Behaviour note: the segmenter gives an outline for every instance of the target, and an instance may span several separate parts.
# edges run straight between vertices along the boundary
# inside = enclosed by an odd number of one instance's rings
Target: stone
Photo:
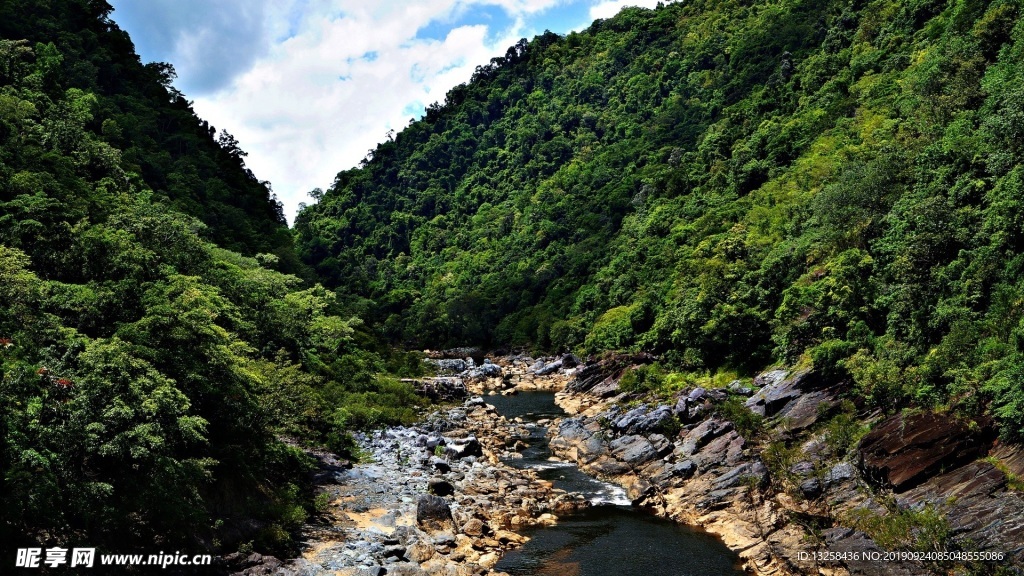
[[[647,438],[656,453],[657,457],[661,458],[666,456],[671,453],[674,447],[672,443],[662,434],[652,434]]]
[[[791,432],[807,429],[830,412],[830,408],[838,404],[831,390],[820,390],[799,395],[798,397],[784,405],[777,413],[778,417],[786,419],[786,428]]]
[[[463,525],[462,532],[469,536],[479,537],[484,535],[485,533],[489,532],[489,528],[481,520],[476,518],[472,518]]]
[[[660,405],[652,409],[645,404],[626,413],[615,421],[614,426],[617,430],[622,431],[628,434],[644,434],[652,432],[658,429],[667,420],[672,419],[672,408],[666,405]]]
[[[609,444],[612,454],[618,459],[626,463],[631,467],[637,467],[657,457],[657,452],[648,440],[641,436],[632,435],[620,437],[614,440]]]
[[[707,444],[712,440],[733,429],[733,424],[727,421],[716,419],[709,419],[702,422],[686,434],[678,448],[677,452],[683,456],[689,456],[695,453],[702,447]]]
[[[987,451],[995,437],[994,430],[989,422],[984,422],[974,430],[966,423],[946,415],[925,412],[906,416],[900,414],[892,416],[879,424],[862,439],[859,445],[859,466],[866,478],[878,485],[892,488],[898,492],[910,489],[942,471],[951,469],[975,459]]]
[[[437,367],[439,375],[440,374],[454,375],[466,371],[469,367],[465,360],[461,359],[440,359],[433,362]]]
[[[461,459],[473,456],[479,457],[483,455],[481,443],[473,436],[467,438],[459,441],[452,441],[446,448],[446,453],[454,459]]]
[[[742,484],[753,483],[759,486],[767,477],[767,471],[763,465],[759,462],[741,464],[729,470],[717,478],[713,483],[713,489],[721,489],[734,487]]]
[[[678,398],[672,409],[672,412],[675,417],[686,419],[688,416],[688,399],[684,396]]]
[[[429,573],[422,569],[419,565],[411,564],[395,564],[389,567],[385,573],[389,576],[430,576]]]
[[[896,502],[902,506],[917,508],[926,505],[931,505],[944,511],[951,526],[958,528],[953,541],[971,545],[977,549],[1005,552],[1016,565],[1024,565],[1024,495],[1017,491],[1007,489],[1007,477],[1003,472],[987,461],[974,461],[952,471],[932,477],[920,485],[898,496]]]
[[[534,374],[538,376],[543,376],[552,374],[562,368],[562,360],[558,359],[543,366],[535,371],[534,370]]]
[[[441,473],[447,473],[451,471],[451,467],[449,463],[443,459],[438,457],[434,457],[430,459],[430,463],[431,467]]]
[[[445,499],[435,495],[425,495],[420,497],[417,502],[416,517],[418,525],[427,529],[432,529],[439,530],[449,527],[453,520],[450,506]]]
[[[801,395],[800,385],[808,372],[797,372],[791,378],[787,370],[774,370],[755,377],[754,384],[761,388],[744,403],[751,411],[759,415],[769,417],[773,416],[789,402]]]
[[[428,482],[428,493],[439,496],[449,496],[455,494],[455,487],[449,482],[440,478],[431,478]]]
[[[405,555],[410,561],[422,564],[434,556],[436,553],[434,548],[428,544],[418,541],[411,546],[407,548]]]

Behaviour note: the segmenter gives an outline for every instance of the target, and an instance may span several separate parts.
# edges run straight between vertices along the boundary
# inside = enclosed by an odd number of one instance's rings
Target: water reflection
[[[540,478],[553,481],[556,487],[584,494],[597,505],[578,513],[562,517],[557,526],[531,529],[525,533],[532,538],[523,547],[506,555],[495,568],[516,576],[734,576],[742,573],[738,567],[738,558],[719,541],[708,534],[664,520],[630,507],[622,489],[600,481],[582,472],[573,464],[554,460],[548,447],[545,425],[536,425],[520,458],[507,461],[510,465],[536,469]],[[554,402],[554,393],[525,392],[514,396],[490,396],[484,398],[507,418],[521,417],[524,421],[534,423],[564,415]]]

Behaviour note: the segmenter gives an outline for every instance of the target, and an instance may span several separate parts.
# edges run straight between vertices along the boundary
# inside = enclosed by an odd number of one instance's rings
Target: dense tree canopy
[[[237,141],[200,123],[183,97],[170,86],[172,70],[164,64],[141,66],[126,35],[107,19],[111,7],[98,0],[0,1],[0,490],[0,551],[10,560],[15,546],[96,546],[103,550],[183,549],[235,550],[240,543],[253,542],[264,550],[287,545],[310,507],[303,444],[346,450],[348,429],[411,419],[420,400],[409,389],[384,376],[392,357],[374,344],[357,318],[341,314],[333,293],[280,270],[300,271],[278,204],[244,166]]]
[[[673,370],[749,372],[776,363],[807,364],[852,383],[859,397],[887,410],[909,405],[940,405],[999,417],[1006,435],[1024,435],[1022,232],[1019,211],[1024,154],[1021,125],[1024,30],[1017,0],[696,1],[630,10],[564,37],[548,33],[514,46],[394,138],[376,148],[360,168],[340,173],[331,188],[296,220],[301,251],[353,310],[368,312],[396,342],[419,345],[476,342],[548,349],[643,349],[657,352]]]

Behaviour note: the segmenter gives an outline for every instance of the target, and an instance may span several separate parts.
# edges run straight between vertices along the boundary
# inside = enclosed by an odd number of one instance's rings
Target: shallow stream
[[[532,539],[521,548],[505,555],[495,568],[516,576],[733,576],[741,574],[738,557],[711,535],[660,518],[631,506],[622,488],[598,480],[580,471],[575,465],[555,459],[549,449],[545,426],[536,423],[566,415],[554,402],[554,394],[549,392],[524,392],[514,396],[489,396],[484,399],[508,419],[519,417],[534,426],[528,447],[522,451],[523,457],[506,461],[510,465],[537,470],[539,477],[553,482],[557,488],[584,494],[594,506],[577,513],[561,517],[554,527],[537,528],[524,532]]]

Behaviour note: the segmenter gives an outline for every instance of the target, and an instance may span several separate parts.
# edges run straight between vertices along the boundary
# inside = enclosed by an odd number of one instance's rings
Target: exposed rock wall
[[[877,422],[878,414],[866,418],[876,426],[857,446],[838,454],[830,449],[825,425],[838,408],[842,389],[804,371],[775,370],[756,377],[753,388],[737,383],[720,390],[691,389],[659,401],[628,396],[618,389],[618,380],[627,368],[649,362],[649,357],[618,356],[583,368],[556,399],[572,415],[551,426],[552,448],[560,456],[577,462],[583,470],[623,486],[635,503],[672,519],[705,528],[739,553],[754,574],[858,574],[883,576],[943,573],[955,563],[896,562],[864,559],[883,548],[849,525],[853,511],[881,517],[894,512],[880,502],[888,497],[904,510],[930,505],[944,514],[951,530],[951,549],[1004,552],[1001,568],[1020,569],[1024,564],[1024,495],[1007,488],[1007,476],[991,463],[977,459],[991,453],[1007,469],[1024,466],[1024,451],[1018,446],[993,444],[995,433],[986,423],[970,425],[940,414],[897,416]],[[725,415],[724,404],[740,405],[766,418],[767,428],[749,439]],[[785,448],[788,460],[766,451]]]

